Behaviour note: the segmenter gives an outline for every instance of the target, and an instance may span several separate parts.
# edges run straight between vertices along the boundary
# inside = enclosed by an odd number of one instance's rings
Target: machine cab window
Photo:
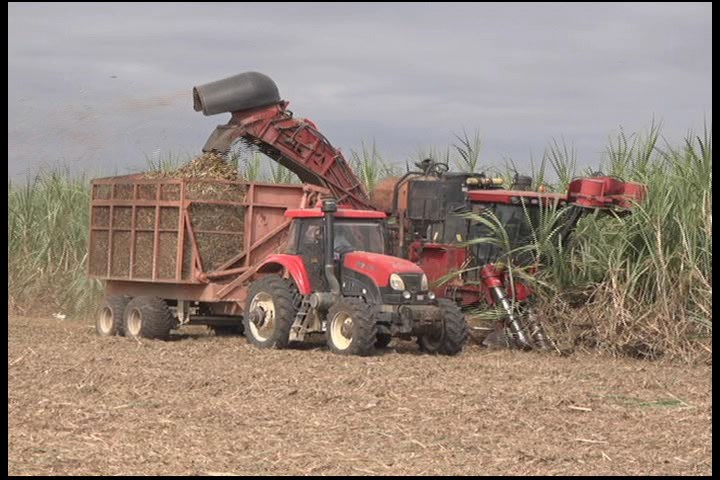
[[[362,251],[385,254],[385,247],[384,226],[382,222],[372,220],[336,218],[335,223],[334,251],[338,254],[353,251]],[[290,238],[288,245],[288,253],[295,254],[310,254],[315,253],[318,257],[322,255],[324,238],[323,227],[323,222],[321,218],[295,219],[291,225]]]

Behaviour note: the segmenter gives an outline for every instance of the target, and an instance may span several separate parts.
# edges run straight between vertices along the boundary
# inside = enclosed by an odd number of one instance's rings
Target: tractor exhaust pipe
[[[201,111],[207,116],[229,112],[233,112],[276,104],[281,101],[277,85],[270,77],[258,72],[246,72],[231,77],[201,85],[193,88],[193,102],[195,111]]]
[[[325,199],[322,204],[322,211],[324,214],[324,227],[325,249],[325,262],[324,271],[331,293],[337,298],[340,294],[340,284],[334,272],[335,268],[334,259],[334,221],[337,210],[337,202],[333,199]]]

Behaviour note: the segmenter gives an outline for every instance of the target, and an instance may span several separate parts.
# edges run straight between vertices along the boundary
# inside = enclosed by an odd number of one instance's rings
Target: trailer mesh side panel
[[[117,277],[125,277],[129,276],[130,270],[130,254],[131,232],[127,231],[113,231],[113,244],[111,268],[110,276]]]
[[[139,279],[152,279],[152,264],[153,256],[154,234],[153,232],[141,232],[137,231],[135,238],[135,262],[133,266],[133,277]]]
[[[155,200],[157,197],[157,190],[158,186],[154,184],[139,184],[137,187],[138,195],[138,199],[145,200]]]
[[[109,227],[110,207],[93,207],[92,212],[92,227]]]
[[[157,262],[157,269],[156,276],[161,279],[174,279],[176,275],[176,262],[178,235],[178,232],[160,232],[159,235]]]
[[[163,229],[174,230],[178,230],[179,209],[175,207],[160,207],[160,228]]]
[[[236,276],[249,269],[268,254],[279,251],[288,236],[283,228],[289,222],[283,215],[286,208],[307,205],[306,188],[298,185],[266,185],[216,179],[150,178],[138,175],[93,180],[92,186],[91,220],[89,246],[89,274],[96,278],[145,282],[179,283],[200,285],[208,282],[207,273],[213,281],[228,284]],[[256,221],[246,226],[246,216],[251,214]]]
[[[132,220],[132,207],[114,207],[113,212],[113,221],[112,225],[113,229],[130,229]]]
[[[135,228],[145,230],[154,230],[156,207],[136,207],[136,213]]]
[[[89,268],[90,274],[98,276],[107,276],[107,258],[109,243],[109,235],[107,231],[95,231],[92,243],[91,241],[89,256]]]
[[[189,209],[191,221],[203,267],[207,271],[215,270],[243,250],[244,244],[244,223],[245,209],[241,206],[198,203],[191,204]]]

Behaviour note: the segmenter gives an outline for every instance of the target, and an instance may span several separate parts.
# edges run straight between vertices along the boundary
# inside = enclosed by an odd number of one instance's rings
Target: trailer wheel
[[[128,296],[114,295],[106,298],[104,304],[98,314],[96,321],[96,331],[98,335],[103,336],[123,335],[123,326],[125,309],[130,300]]]
[[[385,333],[378,333],[376,337],[375,346],[378,349],[387,347],[391,341],[393,337],[389,334]]]
[[[176,323],[175,319],[165,302],[161,298],[150,296],[143,296],[135,298],[129,302],[125,310],[124,323],[124,331],[126,336],[134,338],[163,339],[168,339],[171,329],[175,327]]]
[[[327,345],[332,352],[338,354],[367,356],[374,352],[376,342],[378,338],[377,327],[369,305],[360,299],[350,298],[343,298],[328,310],[326,332]]]
[[[275,275],[269,275],[253,282],[250,286],[248,294],[243,323],[246,338],[254,345],[260,348],[284,348],[288,347],[290,330],[297,312],[294,301],[293,287],[292,280],[287,280]]]
[[[421,350],[430,353],[438,353],[446,355],[455,355],[461,352],[468,336],[468,330],[464,315],[458,306],[453,302],[446,299],[442,299],[438,301],[442,322],[442,327],[431,333],[419,336],[418,340]]]

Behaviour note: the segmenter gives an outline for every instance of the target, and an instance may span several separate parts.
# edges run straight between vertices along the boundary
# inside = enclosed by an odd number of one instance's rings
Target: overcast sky
[[[345,152],[373,139],[386,158],[402,164],[422,147],[449,145],[457,132],[478,130],[483,140],[482,164],[500,164],[509,157],[520,167],[527,166],[531,154],[537,161],[551,138],[561,136],[577,145],[581,165],[598,164],[608,136],[621,125],[628,131],[647,128],[653,118],[663,121],[665,136],[674,140],[712,120],[712,4],[442,4],[273,4],[153,4],[103,5],[9,4],[8,9],[8,175],[17,180],[47,165],[66,164],[76,171],[120,173],[142,170],[148,156],[174,154],[189,155],[199,151],[215,125],[227,122],[226,114],[207,118],[192,110],[191,87],[245,71],[260,71],[273,78],[297,115],[313,119],[333,144]]]

